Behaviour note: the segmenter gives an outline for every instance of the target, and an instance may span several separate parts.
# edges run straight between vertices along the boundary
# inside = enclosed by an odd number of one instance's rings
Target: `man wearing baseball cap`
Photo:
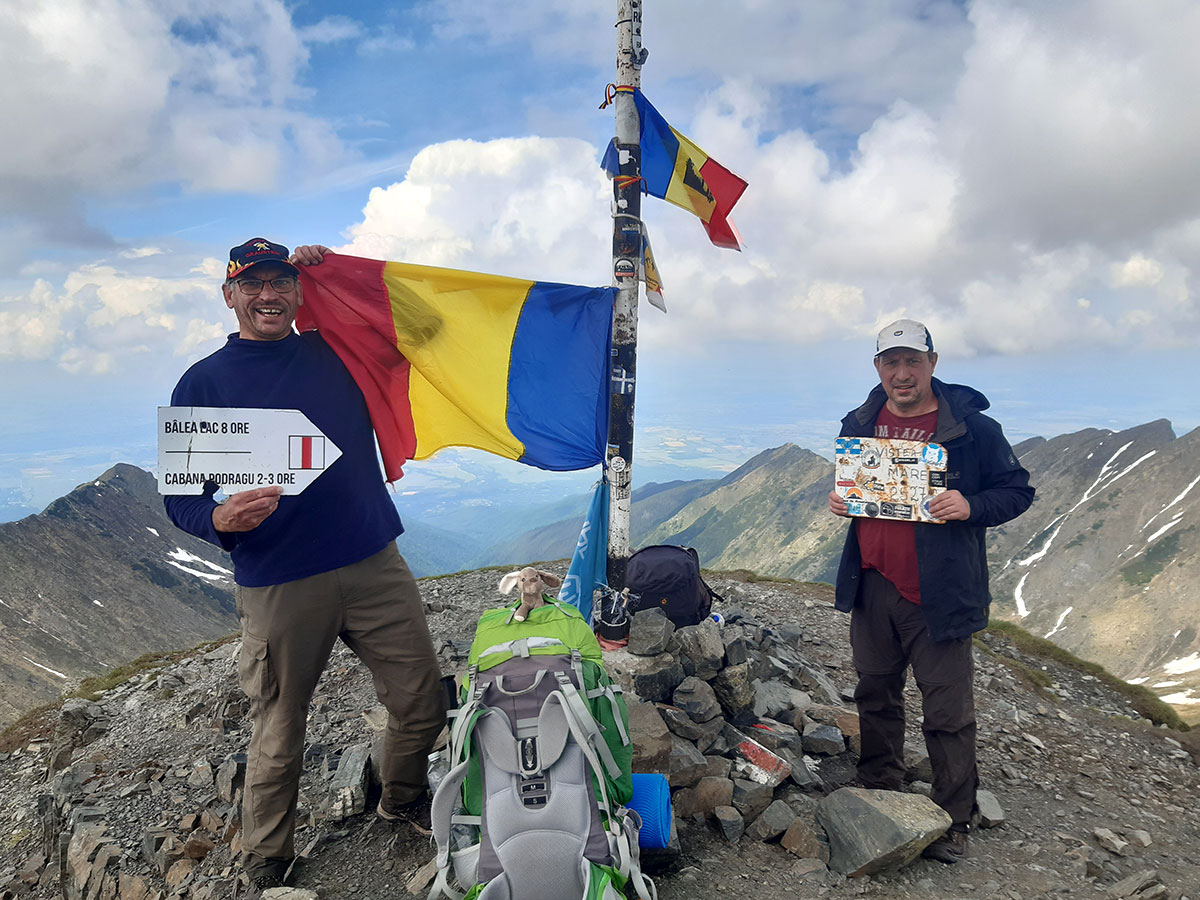
[[[837,576],[836,607],[851,614],[851,645],[859,679],[855,694],[860,719],[862,747],[857,771],[864,787],[899,791],[905,774],[903,689],[909,665],[922,695],[924,736],[933,770],[932,799],[950,814],[953,826],[923,852],[926,857],[953,864],[965,855],[978,784],[971,634],[987,626],[990,599],[985,551],[985,530],[1015,518],[1027,509],[1035,496],[1027,472],[1018,462],[998,423],[983,414],[990,402],[970,386],[945,383],[933,377],[938,360],[929,330],[920,322],[900,318],[878,332],[874,364],[879,380],[863,404],[843,418],[840,436],[903,439],[942,444],[947,453],[947,489],[930,500],[927,511],[942,523],[891,521],[861,517],[850,523]],[[848,517],[848,505],[833,490],[829,496],[830,512]]]
[[[303,760],[308,703],[338,637],[369,667],[379,699],[389,711],[380,770],[384,790],[377,813],[387,820],[418,821],[424,809],[426,757],[444,722],[439,670],[416,583],[394,542],[403,529],[380,472],[374,435],[363,396],[343,364],[315,330],[298,335],[292,326],[303,297],[297,264],[319,264],[327,248],[318,245],[298,247],[294,255],[277,243],[258,237],[232,249],[222,292],[239,325],[223,347],[187,370],[172,393],[172,406],[298,409],[343,452],[302,494],[283,496],[278,486],[242,491],[218,504],[212,482],[201,496],[167,496],[166,509],[177,526],[229,551],[234,562],[237,606],[243,628],[238,680],[251,702],[252,729],[242,800],[243,868],[257,889],[281,886],[293,861],[298,790]]]

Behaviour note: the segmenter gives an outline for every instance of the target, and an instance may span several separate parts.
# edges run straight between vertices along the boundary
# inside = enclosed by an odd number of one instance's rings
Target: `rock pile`
[[[909,784],[903,793],[882,794],[851,787],[858,735],[848,691],[853,684],[844,617],[832,611],[828,587],[718,580],[725,622],[672,630],[667,622],[639,616],[627,650],[605,654],[607,664],[629,694],[638,770],[663,772],[672,785],[677,837],[673,850],[653,864],[661,900],[728,897],[911,900],[972,896],[994,900],[1200,900],[1200,826],[1194,813],[1200,778],[1187,736],[1154,729],[1092,677],[1019,652],[995,634],[983,637],[976,655],[981,777],[993,794],[980,793],[981,827],[965,860],[952,868],[911,857],[946,824],[926,797],[930,770],[920,747],[918,698],[909,691]],[[0,751],[0,900],[167,900],[240,899],[238,806],[250,722],[236,678],[236,641],[142,675],[92,701],[66,703],[37,739]],[[348,650],[336,650],[312,704],[299,807],[297,900],[384,900],[423,895],[432,848],[415,830],[379,822],[369,813],[378,787],[370,762],[381,722],[369,675]],[[499,602],[492,571],[426,580],[421,587],[444,671],[461,673],[477,615]],[[1020,673],[1036,669],[1038,690]]]
[[[859,740],[858,720],[850,699],[802,649],[815,638],[794,627],[768,625],[739,608],[724,608],[722,626],[711,618],[678,629],[658,608],[633,615],[627,648],[605,654],[607,667],[622,686],[630,703],[635,771],[666,774],[673,790],[674,815],[713,822],[727,841],[777,842],[796,857],[811,861],[806,874],[823,879],[827,869],[856,877],[910,862],[951,824],[948,816],[922,793],[893,793],[840,787],[852,771]],[[928,757],[913,753],[913,770],[928,769]]]

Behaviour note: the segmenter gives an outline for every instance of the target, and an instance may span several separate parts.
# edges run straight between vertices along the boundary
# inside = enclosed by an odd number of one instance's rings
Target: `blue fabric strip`
[[[608,424],[611,317],[616,288],[587,288],[536,281],[531,287],[517,323],[510,360],[506,421],[514,437],[526,446],[520,461],[543,469],[559,471],[585,469],[603,462]]]
[[[673,129],[641,93],[637,91],[634,96],[640,120],[641,172],[646,181],[646,190],[653,196],[664,198],[674,173],[679,150],[679,142]]]

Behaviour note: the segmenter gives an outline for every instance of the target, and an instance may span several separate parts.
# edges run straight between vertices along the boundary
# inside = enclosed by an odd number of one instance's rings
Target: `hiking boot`
[[[857,788],[871,790],[878,790],[894,792],[901,792],[904,784],[900,781],[892,781],[881,783],[877,783],[869,782],[856,774],[854,777],[840,786]]]
[[[258,900],[266,890],[286,886],[284,877],[286,870],[286,866],[269,865],[257,868],[253,871],[247,871],[242,874],[245,884],[245,891],[240,896],[246,900]]]
[[[935,860],[945,864],[954,864],[966,856],[968,841],[968,833],[964,830],[951,829],[927,846],[922,853],[923,858]]]
[[[407,823],[420,834],[427,836],[432,834],[431,823],[431,800],[427,794],[406,804],[386,808],[382,800],[378,804],[376,811],[378,818],[390,823]]]

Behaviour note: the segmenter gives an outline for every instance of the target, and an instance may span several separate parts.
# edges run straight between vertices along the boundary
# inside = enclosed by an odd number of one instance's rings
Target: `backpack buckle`
[[[520,739],[518,748],[519,752],[519,759],[522,775],[527,776],[538,774],[540,770],[540,762],[536,737],[530,737]]]

